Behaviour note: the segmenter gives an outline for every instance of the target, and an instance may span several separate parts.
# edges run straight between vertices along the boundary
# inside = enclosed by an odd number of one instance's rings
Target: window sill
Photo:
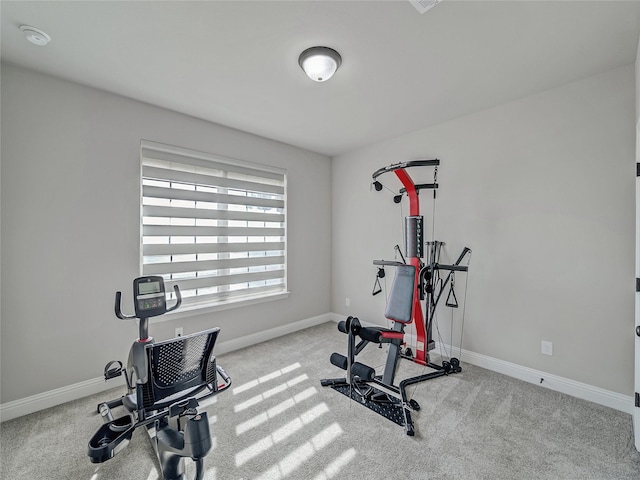
[[[174,311],[161,316],[150,319],[150,323],[156,323],[212,313],[235,308],[239,308],[261,303],[280,300],[288,298],[291,292],[287,291],[285,292],[280,292],[269,295],[265,295],[251,298],[240,299],[233,301],[220,302],[216,304],[196,305],[198,304],[181,307]]]

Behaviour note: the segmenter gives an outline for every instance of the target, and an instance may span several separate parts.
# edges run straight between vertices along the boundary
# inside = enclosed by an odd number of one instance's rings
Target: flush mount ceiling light
[[[51,37],[46,33],[38,28],[27,25],[21,25],[19,28],[24,34],[27,40],[33,44],[40,46],[45,46],[51,41]]]
[[[342,58],[338,52],[328,47],[317,46],[306,49],[299,55],[299,64],[308,77],[317,82],[323,82],[331,78],[336,71],[340,66],[342,62]]]

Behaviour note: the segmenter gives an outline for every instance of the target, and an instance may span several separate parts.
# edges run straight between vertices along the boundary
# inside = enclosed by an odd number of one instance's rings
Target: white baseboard
[[[8,420],[36,412],[51,407],[87,396],[95,394],[116,387],[115,383],[105,381],[103,377],[99,377],[56,389],[13,401],[0,404],[0,422]]]
[[[241,349],[258,343],[276,338],[307,328],[331,321],[333,318],[331,314],[327,313],[278,327],[230,340],[218,343],[215,350],[217,354],[222,354]]]
[[[490,370],[556,391],[589,401],[627,413],[632,414],[634,406],[633,397],[614,392],[594,386],[512,363],[463,349],[461,355],[462,361]],[[459,351],[454,346],[454,352]],[[436,351],[440,347],[437,344]],[[448,345],[443,347],[449,349]]]
[[[117,387],[116,381],[105,382],[104,377],[99,377],[13,401],[0,404],[0,422],[8,420],[29,414],[87,396]],[[243,348],[307,328],[333,320],[332,315],[328,313],[264,331],[238,338],[218,343],[215,349],[216,354],[222,354]],[[121,378],[119,383],[123,384]]]
[[[627,413],[632,415],[634,408],[634,400],[632,396],[625,395],[566,378],[544,372],[463,349],[460,355],[461,362],[474,365],[534,384],[608,407]],[[331,317],[336,322],[344,320],[346,316],[333,313]],[[453,351],[457,354],[460,350],[456,347],[452,349],[447,345],[442,345],[443,351]],[[412,335],[406,335],[409,344],[414,344],[415,340]],[[436,344],[435,352],[440,352],[440,344]],[[367,326],[374,326],[368,322],[360,321]],[[640,424],[640,414],[637,420]]]

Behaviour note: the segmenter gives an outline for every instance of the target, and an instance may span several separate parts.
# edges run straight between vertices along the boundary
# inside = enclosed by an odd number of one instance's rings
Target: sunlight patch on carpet
[[[285,478],[290,475],[315,454],[330,444],[344,432],[338,423],[333,423],[286,456],[282,460],[259,476],[254,480],[279,480]]]
[[[318,390],[314,387],[309,387],[309,388],[271,408],[265,412],[261,413],[246,421],[236,426],[236,435],[240,435],[254,428],[283,413],[296,405],[318,393]]]
[[[356,451],[353,447],[344,452],[331,462],[329,464],[324,470],[324,471],[317,475],[313,480],[328,480],[336,477],[345,466],[353,460],[356,456]]]
[[[257,386],[279,377],[296,369],[301,367],[300,363],[297,362],[293,364],[265,375],[257,379],[248,382],[242,385],[236,387],[232,389],[233,395],[237,395]]]
[[[279,385],[234,406],[234,412],[238,413],[259,403],[268,398],[281,393],[291,387],[308,379],[308,375],[304,374],[289,381]]]
[[[277,444],[283,442],[292,435],[299,431],[306,425],[310,424],[321,416],[329,411],[328,407],[325,403],[321,403],[308,410],[288,423],[276,430],[267,437],[263,438],[236,454],[235,459],[236,465],[240,466],[268,450]]]

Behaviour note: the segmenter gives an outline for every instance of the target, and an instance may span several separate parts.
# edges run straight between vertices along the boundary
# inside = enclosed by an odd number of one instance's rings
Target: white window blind
[[[167,283],[167,291],[171,291],[174,283],[179,285],[185,306],[204,307],[243,300],[260,298],[286,292],[286,171],[144,141],[141,145],[142,199],[142,275],[161,275]]]

